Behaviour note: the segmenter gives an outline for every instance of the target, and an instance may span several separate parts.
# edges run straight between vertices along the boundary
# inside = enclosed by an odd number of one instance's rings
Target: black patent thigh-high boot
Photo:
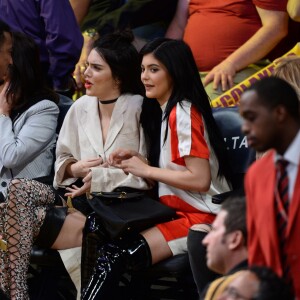
[[[83,231],[82,249],[81,264],[81,293],[88,283],[93,273],[94,268],[98,257],[98,250],[101,246],[107,242],[106,233],[103,227],[99,218],[95,212],[93,212],[87,216],[86,222]]]
[[[118,287],[120,278],[126,270],[138,270],[150,266],[152,262],[151,253],[148,244],[142,235],[139,235],[125,242],[112,242],[106,244],[99,249],[99,256],[92,276],[87,286],[82,294],[82,300],[111,299]]]

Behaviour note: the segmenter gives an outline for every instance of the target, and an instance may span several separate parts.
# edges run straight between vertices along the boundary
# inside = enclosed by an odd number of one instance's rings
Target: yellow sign
[[[221,95],[211,101],[211,106],[215,108],[216,107],[223,107],[234,106],[238,104],[241,94],[250,86],[255,82],[258,80],[262,79],[264,77],[269,76],[273,73],[275,66],[274,62],[264,68],[249,77],[243,81]],[[300,56],[300,43],[297,43],[291,50],[281,57],[291,56],[289,55],[295,55]]]

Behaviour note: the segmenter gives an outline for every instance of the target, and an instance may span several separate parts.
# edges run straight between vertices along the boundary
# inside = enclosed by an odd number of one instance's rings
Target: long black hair
[[[27,109],[31,106],[42,100],[47,99],[52,101],[58,104],[59,97],[55,92],[47,87],[42,72],[38,47],[32,38],[22,33],[13,33],[13,42],[12,57],[13,63],[10,67],[9,77],[10,81],[7,93],[7,98],[11,106],[13,113],[21,112]]]
[[[229,183],[231,182],[231,169],[227,155],[226,146],[219,129],[213,117],[209,99],[201,81],[199,72],[196,65],[192,52],[189,46],[181,40],[175,40],[164,38],[158,38],[147,43],[140,51],[140,60],[142,60],[143,56],[150,53],[165,66],[173,81],[173,89],[164,114],[163,119],[168,121],[171,110],[175,107],[177,103],[181,103],[184,100],[191,102],[194,107],[200,112],[204,120],[205,126],[209,139],[210,145],[218,160],[219,166],[218,177],[224,176]],[[157,153],[158,148],[157,146],[159,137],[156,135],[160,133],[161,117],[161,111],[157,101],[145,98],[141,118],[142,125],[151,142],[156,145],[156,149],[150,152],[151,157],[156,165],[158,161],[157,155],[153,151]],[[151,141],[155,138],[155,142]]]
[[[9,26],[4,22],[0,20],[0,48],[1,48],[5,40],[5,36],[4,33],[8,33],[11,34],[11,31]]]
[[[1,51],[5,43],[6,39],[7,38],[5,34],[9,35],[11,36],[12,34],[10,28],[7,24],[0,20],[0,51]],[[0,85],[1,85],[5,82],[4,78],[0,78]]]

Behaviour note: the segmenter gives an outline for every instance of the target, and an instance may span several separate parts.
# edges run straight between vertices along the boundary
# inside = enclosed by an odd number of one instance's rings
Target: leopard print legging
[[[10,184],[5,202],[0,205],[0,230],[3,240],[7,241],[7,251],[0,250],[0,287],[5,294],[12,300],[25,300],[29,299],[27,283],[27,275],[30,255],[33,243],[38,234],[45,217],[46,208],[50,205],[54,203],[55,197],[53,192],[50,187],[34,180],[22,179],[13,179]]]

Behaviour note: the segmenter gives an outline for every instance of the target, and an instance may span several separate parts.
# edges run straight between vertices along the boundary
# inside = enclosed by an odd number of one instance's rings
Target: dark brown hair
[[[36,44],[32,38],[22,33],[13,33],[13,48],[12,55],[13,65],[10,66],[10,84],[8,88],[7,97],[13,111],[16,110],[25,110],[39,101],[46,99],[58,103],[59,97],[54,91],[46,87],[42,73],[38,48]]]

